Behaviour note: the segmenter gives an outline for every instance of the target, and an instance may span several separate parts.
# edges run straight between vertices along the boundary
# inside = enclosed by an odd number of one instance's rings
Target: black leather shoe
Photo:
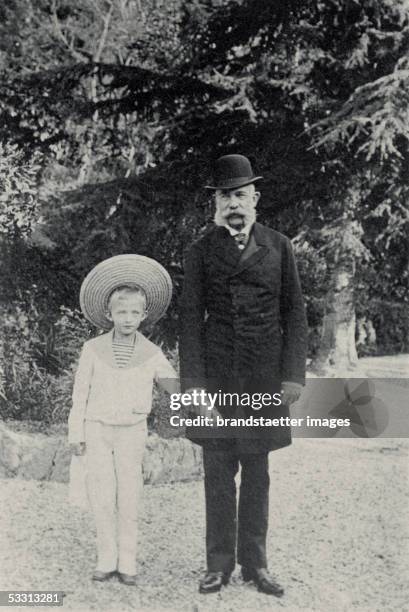
[[[217,592],[221,590],[222,586],[227,584],[229,580],[230,576],[222,572],[207,572],[203,579],[202,578],[199,584],[199,592],[203,594],[212,593]]]
[[[259,591],[268,594],[273,595],[277,597],[282,597],[284,593],[284,589],[278,584],[268,572],[267,568],[249,568],[242,566],[242,576],[244,581],[253,581],[257,586]]]

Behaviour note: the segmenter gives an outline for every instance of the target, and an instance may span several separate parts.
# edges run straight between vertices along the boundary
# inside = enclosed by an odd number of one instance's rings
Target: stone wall
[[[25,479],[48,480],[54,480],[60,482],[68,482],[70,461],[71,457],[66,436],[60,435],[48,435],[37,433],[14,432],[0,422],[0,477],[6,478],[17,477]],[[148,438],[143,466],[144,480],[146,484],[158,484],[194,480],[202,477],[202,467],[201,448],[182,438],[168,439],[161,438],[156,434],[151,434]]]

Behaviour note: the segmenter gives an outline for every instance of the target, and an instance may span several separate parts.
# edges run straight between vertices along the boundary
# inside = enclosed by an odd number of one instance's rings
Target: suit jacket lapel
[[[212,249],[212,257],[217,268],[221,268],[224,275],[229,276],[233,274],[236,269],[240,259],[241,253],[236,244],[233,238],[225,227],[216,226],[214,231]]]
[[[239,263],[240,264],[250,257],[255,253],[258,251],[259,247],[256,242],[254,237],[254,233],[250,232],[249,238],[246,246],[244,250],[242,251],[241,256]]]
[[[237,266],[232,275],[236,275],[258,262],[266,256],[268,252],[268,248],[266,243],[262,226],[256,222],[254,225],[250,234],[249,241],[239,261]]]

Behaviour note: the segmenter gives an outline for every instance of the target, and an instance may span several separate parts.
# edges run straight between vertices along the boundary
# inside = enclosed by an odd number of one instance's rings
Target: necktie
[[[236,235],[234,235],[234,239],[239,249],[242,250],[244,249],[247,243],[247,235],[244,233],[239,233]]]

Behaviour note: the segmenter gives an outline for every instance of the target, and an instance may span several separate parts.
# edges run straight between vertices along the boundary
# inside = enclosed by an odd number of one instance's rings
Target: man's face
[[[216,190],[215,194],[216,208],[215,223],[218,225],[224,225],[227,223],[232,228],[240,231],[244,227],[254,221],[256,216],[255,209],[260,195],[255,189],[254,184],[250,184],[239,188],[222,190]]]

